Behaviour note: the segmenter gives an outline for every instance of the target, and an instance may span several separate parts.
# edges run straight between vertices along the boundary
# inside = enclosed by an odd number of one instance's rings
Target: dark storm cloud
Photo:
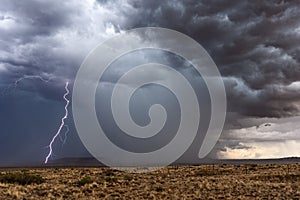
[[[6,18],[16,22],[19,26],[9,30],[1,32],[1,36],[2,38],[14,40],[19,39],[18,43],[26,43],[32,41],[36,36],[47,35],[51,35],[51,33],[56,32],[60,28],[66,26],[70,23],[71,17],[74,13],[75,9],[68,5],[68,3],[60,3],[53,1],[36,1],[32,0],[26,1],[18,1],[2,0],[0,11],[4,13],[7,16],[2,16],[2,19]]]
[[[82,60],[91,48],[103,40],[105,34],[105,19],[114,16],[106,9],[94,8],[92,3],[69,0],[65,1],[45,1],[31,0],[27,1],[9,0],[2,0],[0,8],[0,142],[0,165],[10,162],[19,162],[23,160],[39,162],[43,159],[48,150],[47,145],[56,130],[62,115],[64,103],[62,97],[64,93],[64,87],[67,80],[71,83]],[[74,145],[79,157],[87,153],[76,134],[71,115],[67,122],[71,132],[64,150],[55,154],[59,157],[74,156]],[[21,79],[25,77],[38,77],[40,78]],[[62,150],[59,142],[56,147]],[[48,81],[43,82],[41,78]]]
[[[300,11],[300,1],[240,1],[236,0],[228,1],[219,0],[215,1],[206,0],[196,1],[189,0],[175,1],[99,0],[97,2],[69,0],[65,1],[13,0],[1,0],[0,13],[0,91],[8,87],[17,80],[25,75],[39,75],[45,79],[54,78],[48,83],[42,83],[37,79],[20,82],[12,96],[8,95],[0,98],[0,144],[0,152],[14,151],[13,155],[4,153],[0,155],[0,160],[11,160],[28,157],[42,159],[45,152],[41,150],[41,146],[46,145],[55,129],[60,115],[63,110],[62,99],[64,85],[66,80],[72,81],[82,61],[89,51],[102,41],[117,32],[128,29],[149,26],[158,26],[173,29],[186,34],[196,40],[207,49],[222,73],[227,90],[230,111],[235,113],[233,117],[228,119],[226,126],[243,127],[243,125],[233,123],[236,119],[248,116],[263,117],[279,117],[299,115],[300,85],[295,82],[300,80]],[[31,138],[40,138],[42,133],[48,136],[41,139],[38,146],[30,148]],[[230,148],[245,148],[238,143],[225,141]],[[28,149],[26,156],[20,154],[21,146]],[[74,149],[74,145],[69,142],[69,153]],[[37,126],[32,118],[41,120]],[[174,60],[168,60],[170,64],[176,67]],[[73,138],[76,144],[80,145],[79,139]],[[71,139],[77,134],[71,134]],[[14,126],[19,123],[23,126]]]
[[[0,51],[0,62],[4,70],[1,74],[1,82],[11,83],[24,75],[39,75],[45,78],[49,78],[62,67],[68,67],[68,63],[63,60],[60,56],[55,53],[55,49],[60,45],[58,41],[52,39],[51,37],[61,29],[68,27],[71,23],[76,11],[74,7],[67,2],[61,3],[53,1],[7,1],[5,0],[1,2],[0,14],[1,16],[0,36],[1,40]],[[66,73],[64,76],[68,76]]]
[[[106,35],[107,19],[114,16],[112,7],[110,14],[109,10],[101,7],[93,7],[94,3],[81,2],[70,0],[62,2],[60,1],[40,1],[32,0],[26,1],[4,0],[1,2],[0,13],[0,85],[5,88],[5,85],[14,83],[17,80],[25,75],[41,76],[45,79],[53,78],[54,83],[44,90],[39,90],[40,95],[47,95],[48,99],[50,92],[58,89],[67,79],[71,82],[84,57],[96,45],[103,40]],[[31,87],[22,87],[23,90],[31,90]],[[57,99],[58,93],[50,98]]]
[[[300,30],[300,3],[295,1],[178,1],[131,1],[133,11],[129,12],[123,11],[128,20],[123,26],[127,29],[145,26],[159,26],[174,29],[184,33],[192,37],[205,47],[213,58],[218,66],[223,76],[228,77],[225,81],[227,87],[230,110],[243,114],[243,115],[277,117],[288,116],[297,114],[300,111],[295,103],[300,100],[300,95],[294,93],[284,92],[285,97],[280,97],[283,87],[300,80],[300,60],[299,56]],[[242,91],[235,87],[243,87]]]
[[[205,47],[215,61],[223,75],[227,89],[230,110],[244,115],[277,117],[295,115],[299,111],[296,104],[300,99],[300,95],[293,93],[285,92],[285,98],[280,97],[282,88],[300,79],[300,51],[299,46],[300,38],[299,3],[295,1],[169,1],[97,1],[101,7],[105,6],[111,11],[110,15],[117,15],[106,21],[113,24],[116,30],[150,26],[159,26],[174,29],[189,35]],[[80,63],[89,49],[84,50],[78,49],[79,53],[75,53],[73,48],[65,44],[65,38],[58,36],[61,31],[75,32],[79,34],[76,40],[68,41],[80,46],[87,42],[86,38],[89,33],[93,37],[92,28],[87,28],[91,22],[84,19],[92,17],[79,8],[83,6],[73,1],[59,2],[53,1],[49,2],[39,1],[8,1],[3,2],[0,9],[2,22],[6,22],[6,27],[1,29],[0,61],[4,70],[0,71],[3,76],[1,82],[12,82],[23,74],[32,75],[42,75],[46,77],[53,75],[63,78],[72,79]],[[94,26],[104,26],[100,22]],[[98,18],[104,17],[95,15]],[[94,45],[89,45],[90,49]]]

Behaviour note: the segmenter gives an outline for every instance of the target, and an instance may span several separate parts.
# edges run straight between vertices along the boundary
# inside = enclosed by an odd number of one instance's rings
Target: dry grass
[[[35,184],[40,184],[44,182],[44,180],[41,176],[33,174],[31,174],[25,171],[21,171],[23,172],[15,172],[13,173],[11,172],[3,174],[0,174],[0,182],[3,183],[13,183],[22,185]]]
[[[157,171],[140,174],[131,174],[106,168],[62,169],[33,169],[28,171],[30,174],[41,177],[46,181],[40,184],[36,184],[24,185],[16,183],[0,183],[0,199],[103,199],[300,199],[300,164],[278,165],[272,165],[228,165],[216,166],[218,165],[167,167]],[[6,174],[21,173],[21,170],[2,170],[2,177]]]

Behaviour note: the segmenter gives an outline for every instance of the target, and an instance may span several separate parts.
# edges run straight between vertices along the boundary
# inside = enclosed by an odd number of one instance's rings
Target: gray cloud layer
[[[72,81],[80,64],[89,51],[100,42],[120,31],[145,26],[157,26],[174,29],[188,35],[196,40],[207,49],[222,73],[227,90],[230,111],[236,113],[238,117],[279,117],[294,116],[299,114],[300,90],[300,5],[299,1],[211,1],[207,0],[197,1],[158,1],[118,0],[112,1],[100,0],[96,2],[71,0],[63,1],[47,1],[29,0],[25,2],[16,0],[1,0],[0,15],[0,89],[3,90],[25,75],[39,75],[46,79],[55,77],[47,84],[40,84],[38,80],[20,83],[17,90],[23,98],[30,98],[30,93],[24,96],[22,92],[33,92],[55,110],[61,109],[57,103],[61,98],[65,80]],[[11,115],[7,116],[14,106],[12,97],[2,97],[0,101],[1,132],[12,132],[11,137],[6,133],[0,136],[0,141],[12,140],[22,133],[22,129],[12,128],[13,121],[18,123],[22,121],[21,117]],[[52,122],[57,120],[56,113],[45,117],[45,121]],[[35,101],[26,101],[29,110],[35,110]],[[37,137],[42,130],[48,133],[54,133],[52,129],[43,130],[41,127],[32,137]],[[2,152],[8,151],[9,144],[0,147]],[[43,157],[35,149],[28,153],[29,158],[34,151],[38,156]],[[228,118],[228,123],[232,125],[236,118]],[[40,144],[46,144],[49,138],[45,138]],[[55,126],[54,122],[51,127]]]
[[[72,79],[85,54],[108,34],[104,33],[110,22],[117,30],[148,26],[159,26],[178,30],[194,38],[207,49],[217,64],[226,81],[230,110],[244,115],[278,117],[296,115],[299,110],[298,103],[300,95],[288,90],[288,85],[300,79],[300,50],[299,46],[300,38],[299,3],[295,1],[224,1],[197,1],[144,1],[102,1],[89,7],[74,1],[66,1],[66,3],[33,1],[22,2],[18,1],[5,1],[0,9],[1,15],[1,38],[0,55],[1,65],[0,69],[1,82],[10,82],[17,77],[26,74],[35,74],[48,77],[52,75],[66,79]],[[89,14],[87,9],[94,9]]]
[[[295,1],[200,1],[164,1],[163,3],[158,1],[133,1],[132,6],[133,12],[124,12],[129,20],[123,25],[126,29],[144,26],[159,26],[174,29],[183,32],[195,39],[207,49],[217,64],[223,76],[225,76],[225,82],[227,86],[230,109],[243,115],[276,117],[296,115],[300,109],[297,105],[300,95],[289,91],[285,86],[300,80],[300,50],[299,46],[300,38],[300,23],[299,2]]]

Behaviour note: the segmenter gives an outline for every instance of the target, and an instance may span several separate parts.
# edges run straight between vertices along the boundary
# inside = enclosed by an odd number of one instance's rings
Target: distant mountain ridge
[[[286,157],[286,158],[264,159],[204,159],[199,162],[191,163],[184,163],[176,162],[171,165],[194,165],[221,164],[273,164],[283,164],[300,163],[300,157]],[[53,160],[46,166],[53,166],[51,165],[58,166],[81,167],[105,167],[105,165],[100,162],[96,159],[92,157],[84,157],[80,158],[63,158],[55,160]]]
[[[78,157],[74,158],[70,157],[48,161],[50,162],[46,164],[40,163],[32,163],[28,164],[22,163],[0,164],[0,168],[39,168],[48,167],[52,168],[57,167],[106,167],[106,166],[93,157]],[[171,165],[198,165],[219,164],[219,165],[226,164],[231,164],[235,165],[236,164],[285,164],[300,163],[300,157],[286,157],[286,158],[264,159],[206,159],[202,160],[198,163],[174,163]]]

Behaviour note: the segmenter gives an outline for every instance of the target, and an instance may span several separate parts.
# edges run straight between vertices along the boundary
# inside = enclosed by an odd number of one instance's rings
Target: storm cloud
[[[173,29],[188,35],[201,44],[209,53],[217,65],[222,75],[226,88],[228,103],[228,116],[222,140],[217,148],[221,153],[225,146],[230,149],[243,149],[241,143],[231,141],[240,139],[244,133],[248,134],[258,125],[269,122],[276,118],[283,119],[299,115],[300,107],[300,1],[236,1],[211,1],[207,0],[195,1],[168,1],[118,0],[110,1],[102,0],[94,1],[90,0],[82,1],[69,0],[65,1],[48,1],[30,0],[26,1],[10,0],[1,0],[0,13],[0,90],[4,91],[13,87],[15,92],[0,97],[0,120],[1,142],[8,141],[8,145],[0,145],[0,160],[16,160],[34,155],[39,161],[46,152],[40,153],[42,145],[46,145],[57,124],[57,114],[61,114],[63,88],[65,81],[73,82],[77,71],[84,58],[97,44],[114,35],[129,29],[150,26],[156,26]],[[13,115],[13,111],[17,113],[32,111],[32,116],[40,116],[44,114],[34,111],[42,105],[47,105],[52,108],[52,113],[47,109],[48,116],[43,116],[43,124],[50,124],[47,128],[38,126],[36,130],[29,131],[32,138],[40,136],[41,132],[47,135],[31,150],[26,155],[15,153],[13,159],[2,152],[12,151],[11,144],[18,144],[22,149],[28,146],[31,140],[23,135],[24,144],[12,142],[22,134],[22,129],[34,126],[33,122],[26,125],[23,114]],[[263,135],[272,134],[281,141],[299,140],[298,133],[287,130],[289,138],[282,137],[282,131],[274,130],[267,133],[255,132]],[[81,145],[74,133],[61,156],[71,156],[75,145]],[[51,80],[44,84],[39,80],[23,81],[18,83],[17,88],[13,85],[15,81],[25,76],[38,76]],[[21,105],[27,106],[28,110],[20,107],[19,111],[12,109]],[[14,127],[13,123],[24,123],[22,128]],[[237,123],[238,119],[243,119],[244,123]],[[252,138],[244,137],[252,141],[259,142]],[[291,127],[296,129],[296,121]],[[252,149],[250,144],[245,149]],[[277,120],[272,128],[277,126]],[[17,101],[21,96],[22,102]],[[223,153],[220,157],[227,157]]]
[[[126,29],[144,26],[158,26],[173,29],[185,33],[203,45],[210,54],[216,63],[224,78],[227,87],[230,110],[247,116],[270,117],[279,117],[296,115],[299,111],[298,103],[300,95],[290,91],[289,86],[298,81],[300,76],[300,51],[299,47],[300,39],[300,14],[298,11],[300,6],[297,1],[200,1],[167,1],[163,2],[155,1],[132,1],[132,8],[134,11],[128,12],[123,11],[129,20],[123,25]]]
[[[295,1],[232,1],[228,2],[220,1],[163,1],[103,1],[79,3],[72,1],[61,3],[55,2],[30,1],[24,2],[2,0],[4,1],[0,9],[1,15],[0,27],[1,45],[0,64],[1,81],[8,83],[24,74],[35,74],[47,77],[53,76],[65,79],[72,79],[85,55],[100,42],[117,32],[139,27],[154,26],[169,28],[185,33],[203,45],[213,58],[220,70],[227,87],[230,110],[248,116],[271,117],[295,116],[299,110],[298,102],[300,95],[289,89],[291,85],[299,81],[300,73],[300,52],[299,46],[300,38],[299,3]]]

